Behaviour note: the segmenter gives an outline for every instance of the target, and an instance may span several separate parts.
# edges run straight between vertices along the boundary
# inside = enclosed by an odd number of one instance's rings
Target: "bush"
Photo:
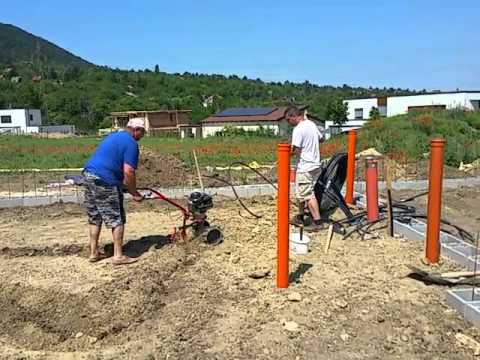
[[[225,126],[223,130],[216,133],[215,136],[228,137],[267,137],[276,137],[274,129],[261,126],[255,130],[246,130],[241,127],[237,127],[230,125]]]
[[[381,153],[394,157],[400,154],[407,157],[409,161],[416,161],[423,158],[423,154],[429,152],[429,141],[435,137],[441,137],[447,140],[445,152],[445,164],[452,166],[458,166],[461,161],[468,163],[480,158],[480,132],[478,128],[480,124],[480,113],[468,113],[461,111],[455,110],[453,111],[433,112],[429,113],[417,112],[407,114],[379,120],[375,119],[368,122],[359,132],[357,138],[357,152],[374,146]],[[338,141],[337,138],[330,141]]]

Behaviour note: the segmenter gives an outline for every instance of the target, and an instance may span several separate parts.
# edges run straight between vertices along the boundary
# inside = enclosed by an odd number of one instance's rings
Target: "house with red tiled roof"
[[[289,125],[285,119],[285,112],[288,107],[274,107],[262,108],[230,108],[209,117],[201,121],[202,127],[202,137],[208,137],[222,131],[227,127],[242,128],[247,131],[254,131],[258,130],[262,127],[265,129],[272,129],[275,134],[281,136],[286,136],[288,133]],[[314,116],[313,120],[318,120]],[[312,119],[311,115],[307,116]]]

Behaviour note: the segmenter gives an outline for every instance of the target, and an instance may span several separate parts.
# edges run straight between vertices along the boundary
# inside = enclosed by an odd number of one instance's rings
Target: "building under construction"
[[[148,111],[142,110],[140,111],[132,111],[112,112],[110,115],[112,119],[112,129],[117,129],[125,127],[130,118],[140,117],[145,119],[146,132],[148,136],[176,136],[180,138],[186,138],[191,137],[195,138],[201,136],[201,126],[192,124],[190,117],[191,110],[160,110]]]

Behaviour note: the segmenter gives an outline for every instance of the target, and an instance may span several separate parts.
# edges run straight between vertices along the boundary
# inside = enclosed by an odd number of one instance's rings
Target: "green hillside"
[[[259,79],[249,79],[235,75],[228,76],[185,73],[181,74],[169,74],[162,72],[159,66],[152,64],[152,69],[136,70],[123,70],[89,65],[89,63],[49,42],[10,25],[0,24],[0,108],[41,108],[47,124],[74,124],[78,129],[89,130],[108,125],[108,115],[111,111],[171,109],[192,109],[192,121],[199,121],[211,114],[228,107],[257,106],[279,106],[291,104],[309,104],[311,112],[322,118],[326,118],[329,104],[337,102],[345,97],[413,93],[407,90],[352,87],[345,84],[340,87],[315,85],[307,81],[301,83],[281,82],[265,82]],[[21,82],[17,83],[17,75],[21,76]]]
[[[0,64],[13,65],[19,65],[25,63],[35,66],[88,66],[94,65],[48,41],[27,32],[13,25],[0,23]]]

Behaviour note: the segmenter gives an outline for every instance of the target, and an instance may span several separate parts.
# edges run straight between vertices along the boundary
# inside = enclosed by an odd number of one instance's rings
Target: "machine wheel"
[[[223,235],[219,228],[211,227],[208,221],[204,221],[201,223],[197,224],[192,227],[194,238],[198,238],[207,244],[212,245],[216,245],[220,244],[223,240]]]

